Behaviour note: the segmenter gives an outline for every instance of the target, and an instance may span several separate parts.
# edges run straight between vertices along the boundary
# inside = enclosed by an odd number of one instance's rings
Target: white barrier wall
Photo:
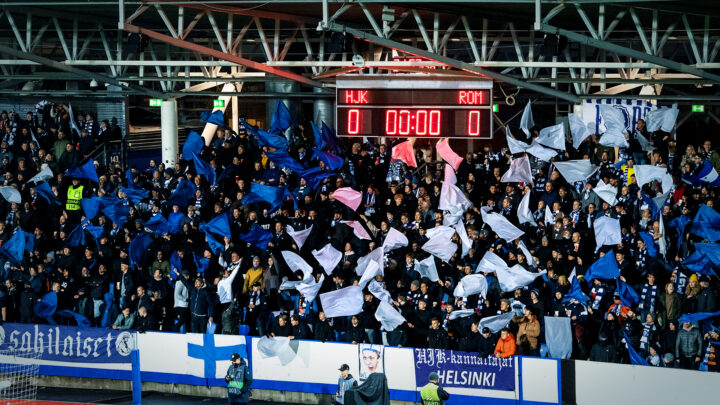
[[[644,366],[619,365],[615,364],[584,361],[575,361],[576,403],[582,405],[594,405],[683,404],[705,404],[716,403],[720,395],[720,375],[713,373]]]

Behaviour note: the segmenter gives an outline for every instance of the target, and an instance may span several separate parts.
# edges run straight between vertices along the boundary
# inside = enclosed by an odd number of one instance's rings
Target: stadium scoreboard
[[[400,78],[396,75],[355,75],[337,79],[336,95],[337,105],[336,112],[337,136],[354,137],[380,136],[385,137],[398,137],[492,139],[492,81],[484,80],[460,80]]]

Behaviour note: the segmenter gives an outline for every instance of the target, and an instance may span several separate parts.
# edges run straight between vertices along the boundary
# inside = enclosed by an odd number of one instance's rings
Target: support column
[[[178,157],[178,130],[177,107],[177,100],[173,99],[168,100],[163,100],[161,106],[161,133],[162,155],[162,162],[165,164],[166,168],[174,168],[174,166]]]

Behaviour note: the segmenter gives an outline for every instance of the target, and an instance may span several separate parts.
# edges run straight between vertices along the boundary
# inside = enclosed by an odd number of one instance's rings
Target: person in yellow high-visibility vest
[[[443,405],[445,400],[449,399],[450,394],[438,385],[439,377],[436,372],[431,372],[428,377],[429,383],[421,389],[421,399],[423,405]]]
[[[81,200],[83,197],[84,186],[80,183],[78,179],[73,179],[72,184],[68,187],[67,192],[67,196],[65,206],[65,210],[70,218],[69,219],[79,219],[81,214]]]

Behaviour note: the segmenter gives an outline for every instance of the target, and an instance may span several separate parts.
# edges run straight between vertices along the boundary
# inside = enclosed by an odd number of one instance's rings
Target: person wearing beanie
[[[618,363],[619,361],[618,353],[616,348],[610,341],[608,335],[604,332],[600,332],[599,335],[598,340],[593,346],[590,352],[589,360],[592,361],[614,363]]]

